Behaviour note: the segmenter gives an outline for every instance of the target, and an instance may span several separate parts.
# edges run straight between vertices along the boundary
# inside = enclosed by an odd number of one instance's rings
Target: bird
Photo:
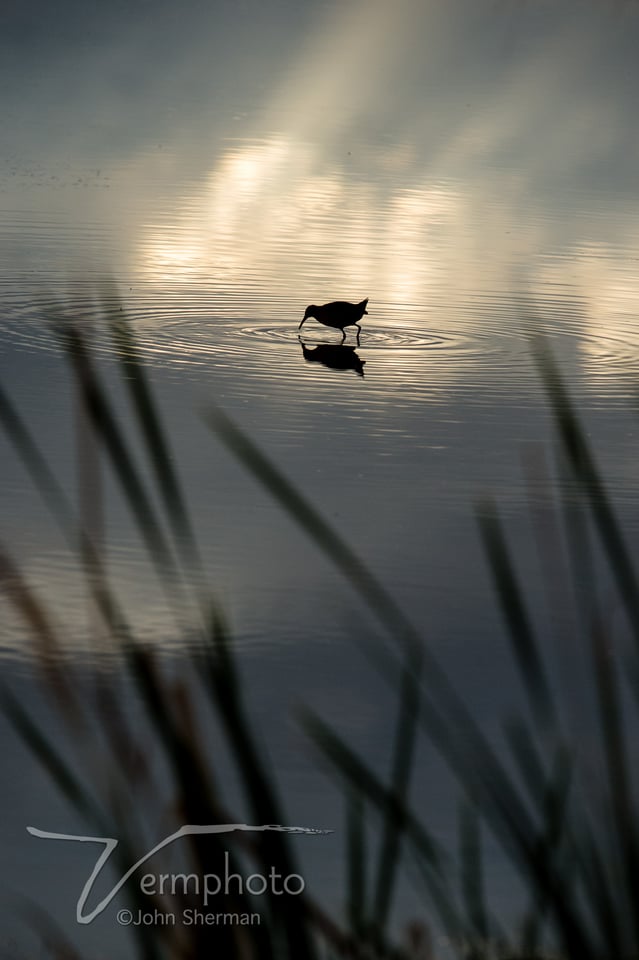
[[[342,344],[346,336],[344,328],[350,326],[358,326],[357,340],[359,344],[359,335],[361,331],[359,320],[368,313],[367,309],[368,297],[359,303],[355,304],[343,301],[336,301],[319,306],[312,304],[307,307],[303,318],[298,328],[298,331],[307,319],[314,318],[323,325],[342,330]]]

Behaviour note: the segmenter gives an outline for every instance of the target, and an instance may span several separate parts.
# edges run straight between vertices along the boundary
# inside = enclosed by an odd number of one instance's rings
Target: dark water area
[[[348,541],[403,606],[482,723],[492,730],[522,699],[475,521],[476,504],[488,495],[496,500],[532,609],[546,625],[546,597],[534,536],[552,512],[556,450],[551,413],[531,354],[530,335],[543,334],[564,375],[598,458],[631,552],[639,545],[635,443],[639,347],[638,80],[639,7],[629,3],[394,3],[147,3],[83,4],[67,2],[51,6],[30,2],[0,13],[0,364],[3,388],[21,411],[72,500],[82,494],[82,441],[73,377],[49,322],[56,310],[81,324],[132,437],[133,430],[104,313],[122,309],[131,321],[171,441],[211,583],[230,618],[250,708],[294,822],[339,831],[303,858],[307,883],[337,911],[342,908],[343,847],[340,793],[318,765],[294,716],[297,704],[312,704],[382,772],[390,757],[394,698],[353,641],[378,631],[340,576],[210,431],[202,415],[213,406],[229,414]],[[79,833],[81,827],[8,723],[2,725],[7,790],[1,802],[4,901],[26,894],[48,911],[87,955],[131,957],[111,906],[93,925],[76,929],[73,911],[89,861],[28,836],[25,826]],[[50,607],[70,662],[119,683],[120,664],[93,626],[83,575],[4,434],[0,436],[2,543]],[[117,485],[106,468],[102,476],[103,543],[110,576],[137,635],[179,668],[185,646]],[[37,717],[44,717],[31,632],[9,603],[2,603],[0,621],[3,677]],[[573,597],[557,603],[546,645],[558,676],[574,686],[564,706],[579,730],[583,710]],[[415,776],[414,800],[443,839],[453,832],[452,788],[434,751],[425,748]],[[310,320],[297,332],[307,304],[370,298],[359,342]],[[504,862],[495,850],[491,883],[506,914],[513,898]],[[27,935],[9,906],[5,950]],[[397,912],[401,922],[421,909],[408,891]],[[610,589],[611,618],[623,619]],[[240,796],[229,772],[229,797]],[[131,717],[142,709],[131,694]]]

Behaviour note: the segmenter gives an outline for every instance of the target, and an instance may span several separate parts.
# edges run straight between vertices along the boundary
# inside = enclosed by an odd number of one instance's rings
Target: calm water
[[[333,827],[341,823],[340,802],[316,767],[290,713],[296,702],[311,702],[382,769],[389,749],[390,704],[349,638],[373,629],[340,579],[207,429],[200,414],[215,404],[231,415],[339,529],[405,606],[487,723],[518,701],[473,515],[474,503],[487,493],[496,497],[532,597],[540,592],[531,531],[530,502],[543,510],[548,491],[522,464],[545,443],[552,464],[552,427],[527,342],[532,328],[545,332],[586,420],[631,545],[638,545],[635,406],[639,368],[639,222],[637,105],[639,14],[634,4],[568,4],[560,15],[546,3],[393,3],[217,5],[213,13],[193,0],[178,17],[172,5],[112,5],[92,14],[72,3],[5,14],[0,61],[0,351],[3,385],[25,416],[70,494],[76,496],[84,456],[71,377],[47,321],[56,309],[82,321],[124,412],[103,317],[105,307],[125,307],[152,372],[211,578],[232,620],[252,702],[291,811],[291,821]],[[117,933],[112,915],[78,934],[71,920],[84,865],[65,863],[71,890],[51,892],[62,856],[25,835],[25,824],[72,831],[77,823],[8,729],[3,733],[12,785],[2,802],[5,893],[27,892],[83,945]],[[2,542],[49,603],[74,662],[113,666],[92,625],[80,572],[3,435]],[[106,469],[102,478],[105,552],[111,575],[138,636],[178,657],[183,638],[176,630],[126,509]],[[0,624],[3,671],[37,713],[29,632],[5,603]],[[307,303],[371,298],[358,347],[351,329],[340,353],[321,351],[341,337],[311,320],[297,333]],[[333,890],[342,876],[340,839],[313,853],[307,879],[320,890]],[[444,835],[450,827],[443,781],[421,771],[415,791],[427,793],[433,821]],[[558,656],[564,675],[577,669],[578,650],[564,645]],[[506,884],[495,867],[497,894]]]

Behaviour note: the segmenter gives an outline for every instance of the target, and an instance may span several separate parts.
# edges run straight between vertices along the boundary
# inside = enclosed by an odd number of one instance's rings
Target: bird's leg
[[[356,337],[356,341],[358,345],[360,344],[360,340],[359,339],[361,331],[361,325],[356,323],[355,326],[356,326],[358,331]]]
[[[346,337],[346,333],[344,328],[342,328],[342,339],[341,344],[343,344]]]

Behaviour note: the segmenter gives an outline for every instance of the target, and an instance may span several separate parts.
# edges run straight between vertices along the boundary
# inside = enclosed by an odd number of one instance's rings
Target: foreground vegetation
[[[495,503],[477,505],[478,524],[523,690],[522,713],[506,722],[501,747],[487,737],[416,628],[356,552],[247,437],[219,410],[206,416],[212,431],[271,494],[328,558],[382,626],[385,640],[368,639],[361,652],[395,692],[394,749],[389,778],[384,782],[325,720],[307,710],[300,719],[311,743],[336,774],[344,797],[346,846],[345,916],[330,915],[308,890],[298,898],[233,893],[224,909],[261,915],[260,925],[228,927],[143,926],[135,930],[137,955],[144,958],[374,958],[430,958],[452,956],[474,960],[532,960],[543,957],[614,960],[639,956],[639,914],[634,905],[639,883],[639,810],[631,761],[639,688],[639,588],[633,563],[584,432],[553,359],[541,341],[530,344],[552,410],[558,441],[557,469],[570,498],[558,494],[541,549],[565,578],[552,586],[579,597],[579,650],[588,663],[597,717],[597,790],[586,779],[565,720],[565,700],[528,607]],[[161,790],[171,799],[174,825],[232,823],[241,818],[226,808],[217,769],[209,754],[206,710],[214,715],[238,775],[253,824],[288,824],[275,773],[263,759],[251,724],[225,612],[211,590],[167,438],[126,315],[118,309],[106,315],[128,397],[126,420],[135,423],[137,442],[133,447],[79,323],[52,317],[52,330],[65,349],[91,437],[108,460],[175,619],[176,635],[195,618],[198,626],[179,664],[168,664],[136,638],[109,580],[98,543],[47,464],[38,443],[9,396],[0,392],[0,420],[74,554],[79,557],[102,633],[122,663],[122,680],[108,685],[79,671],[64,655],[64,644],[44,603],[27,583],[5,548],[0,555],[5,595],[29,624],[46,695],[66,734],[63,747],[5,687],[1,703],[12,724],[95,835],[120,838],[117,855],[122,873],[145,853],[145,824],[131,822],[131,810],[153,809]],[[408,802],[418,743],[423,736],[435,745],[456,778],[460,793],[458,849],[446,851]],[[287,832],[267,831],[233,839],[233,867],[244,873],[296,874],[295,844]],[[529,900],[517,925],[504,924],[497,904],[488,903],[484,842],[488,833],[499,842]],[[184,867],[198,875],[224,872],[224,838],[190,836],[183,844]],[[622,606],[630,640],[616,649],[594,581],[598,551]],[[423,898],[423,918],[399,938],[392,923],[400,874],[407,867]],[[37,923],[53,956],[72,958],[78,954],[58,924],[41,915]],[[145,724],[133,729],[122,699],[132,687],[144,706]],[[86,742],[97,745],[106,780],[87,782]],[[138,886],[128,885],[132,908],[162,907],[162,896],[143,897]],[[368,850],[366,821],[376,823],[377,848]],[[141,451],[147,459],[146,471],[136,466]],[[186,892],[181,906],[194,905]]]

